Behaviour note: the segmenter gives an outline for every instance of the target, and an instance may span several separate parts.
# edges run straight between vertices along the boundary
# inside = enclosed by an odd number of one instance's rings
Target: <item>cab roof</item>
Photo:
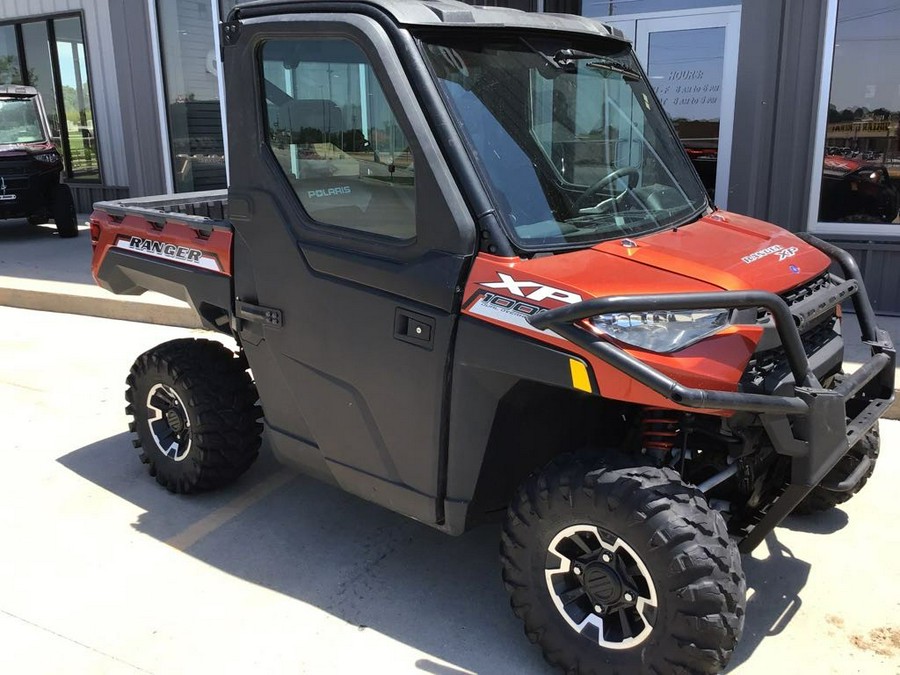
[[[0,88],[0,97],[8,97],[25,98],[37,96],[38,92],[34,87],[18,85],[2,85]]]
[[[477,28],[494,27],[565,31],[572,33],[584,33],[626,41],[621,31],[609,27],[596,20],[575,15],[527,12],[508,8],[475,6],[452,0],[258,0],[254,2],[239,4],[229,16],[229,20],[269,15],[303,12],[306,5],[315,4],[320,6],[363,5],[374,6],[403,26],[448,26]]]

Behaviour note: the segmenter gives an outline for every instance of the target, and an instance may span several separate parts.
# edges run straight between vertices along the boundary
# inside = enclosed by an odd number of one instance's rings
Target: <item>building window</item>
[[[741,0],[583,0],[582,7],[583,16],[600,17],[615,17],[639,14],[687,10],[741,5]]]
[[[87,57],[80,16],[55,19],[49,22],[54,45],[57,77],[57,90],[61,94],[68,162],[69,178],[91,182],[100,182],[100,172],[89,85]]]
[[[16,31],[14,26],[6,25],[8,26],[0,26],[0,85],[23,84],[17,44]]]
[[[845,233],[876,231],[878,225],[897,223],[900,209],[900,72],[893,65],[900,61],[900,3],[887,4],[884,0],[842,0],[838,3],[833,57],[825,132],[817,221],[824,223],[853,223],[840,228]]]
[[[40,20],[0,25],[0,84],[21,84],[35,87],[41,95],[51,131],[51,139],[64,158],[65,176],[68,182],[101,182],[100,161],[95,132],[88,59],[80,16],[62,15]]]
[[[37,89],[43,100],[51,132],[51,140],[60,151],[64,147],[60,122],[60,116],[57,103],[56,88],[56,81],[51,56],[51,45],[48,32],[48,26],[46,21],[38,21],[19,25],[23,39],[23,45],[25,61],[28,65],[28,78],[29,84]]]
[[[307,213],[320,223],[404,241],[415,236],[415,194],[413,161],[409,146],[368,60],[358,46],[345,38],[269,41],[262,48],[262,70],[265,83],[267,139],[273,153]]]
[[[217,72],[219,62],[214,45],[213,6],[209,0],[158,0],[157,4],[169,132],[173,169],[174,189],[179,192],[226,188],[225,153]]]

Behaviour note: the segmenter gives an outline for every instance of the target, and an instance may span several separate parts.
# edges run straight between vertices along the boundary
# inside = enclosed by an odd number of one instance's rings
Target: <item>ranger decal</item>
[[[116,243],[116,247],[138,252],[152,256],[176,261],[219,272],[222,270],[216,257],[201,250],[175,244],[134,236],[120,238]]]
[[[750,254],[740,259],[746,264],[750,264],[770,255],[777,254],[780,262],[799,253],[799,247],[790,247],[786,248],[779,245],[773,245]]]

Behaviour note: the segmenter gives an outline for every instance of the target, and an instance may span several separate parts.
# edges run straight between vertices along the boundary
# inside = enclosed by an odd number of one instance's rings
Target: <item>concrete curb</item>
[[[198,316],[188,305],[154,293],[147,293],[141,296],[117,296],[100,288],[76,283],[56,282],[0,276],[0,305],[29,309],[82,315],[195,329],[203,327]]]

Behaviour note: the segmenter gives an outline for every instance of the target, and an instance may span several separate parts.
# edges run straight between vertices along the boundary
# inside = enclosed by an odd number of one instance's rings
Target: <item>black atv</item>
[[[52,219],[61,237],[76,237],[78,232],[74,202],[69,187],[59,181],[63,167],[62,158],[51,141],[49,127],[40,95],[32,86],[0,86],[0,219],[25,218],[32,224],[44,223]]]

